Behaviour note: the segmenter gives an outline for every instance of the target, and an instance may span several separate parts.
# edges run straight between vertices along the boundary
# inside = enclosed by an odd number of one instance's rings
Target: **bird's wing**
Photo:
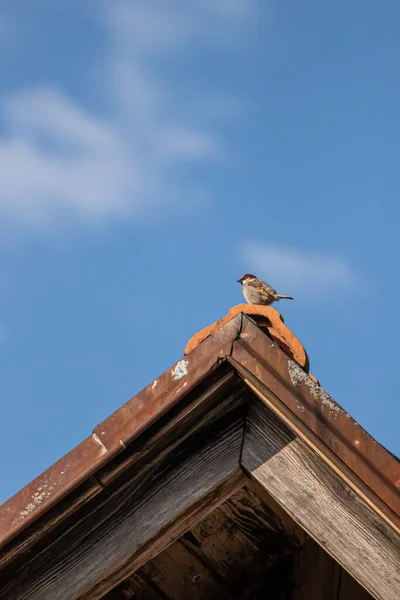
[[[275,296],[277,293],[273,288],[266,283],[260,280],[254,280],[256,281],[252,281],[248,282],[248,286],[250,286],[257,290],[260,294],[266,296],[266,297]]]

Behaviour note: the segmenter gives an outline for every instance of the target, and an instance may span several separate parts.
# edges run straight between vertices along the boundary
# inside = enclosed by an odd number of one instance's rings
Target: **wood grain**
[[[295,437],[261,400],[254,398],[250,404],[247,419],[241,463],[256,481],[270,493],[309,534],[378,600],[398,600],[400,587],[400,541],[398,535],[368,506],[301,440]]]
[[[73,523],[79,520],[79,516],[74,516],[82,506],[97,495],[102,495],[105,487],[109,487],[116,480],[120,486],[129,481],[133,484],[136,478],[138,483],[165,457],[201,427],[214,420],[219,415],[229,411],[232,404],[243,395],[246,386],[228,364],[220,364],[210,375],[161,417],[138,438],[105,465],[101,470],[54,506],[40,519],[32,524],[3,548],[0,554],[0,582],[9,575],[3,575],[3,569],[7,569],[8,565],[13,564],[13,568],[18,568],[18,563],[28,563],[31,555],[35,557],[58,536],[58,531],[68,528],[66,521]]]
[[[279,522],[281,530],[285,531],[285,535],[291,537],[293,545],[299,546],[303,547],[309,538],[308,534],[299,525],[265,489],[257,483],[254,479],[250,479],[248,483],[246,483],[246,489],[254,500],[256,502],[262,501],[272,512],[277,522]]]
[[[296,551],[292,560],[289,591],[291,600],[372,600],[372,596],[357,582],[329,555],[317,544],[309,538],[304,547]]]
[[[102,600],[166,600],[164,595],[153,582],[144,580],[142,577],[135,573],[118,586],[104,596],[103,596]]]
[[[297,545],[297,540],[283,529],[281,522],[261,499],[248,489],[244,487],[217,509],[206,519],[197,525],[181,538],[180,542],[196,557],[221,579],[227,588],[235,597],[249,586],[258,575],[268,573],[285,556],[291,553]]]
[[[76,522],[36,557],[27,562],[0,586],[0,600],[94,600],[99,598],[151,558],[160,552],[233,493],[243,482],[243,475],[238,466],[243,432],[244,408],[239,400],[229,411],[218,420],[197,432],[170,453],[139,481],[127,482],[125,486],[106,489],[102,505],[96,504],[93,510]]]
[[[308,543],[294,555],[292,563],[291,581],[292,593],[292,600],[308,600],[312,599],[335,600],[339,600],[340,587],[343,568],[317,544],[312,540],[309,539]],[[356,582],[357,587],[364,591],[366,597],[370,597],[368,593]]]
[[[188,550],[181,542],[177,541],[140,570],[140,574],[145,576],[148,581],[152,581],[165,596],[174,600],[233,600],[234,596],[231,595],[217,573],[210,569],[203,561]]]

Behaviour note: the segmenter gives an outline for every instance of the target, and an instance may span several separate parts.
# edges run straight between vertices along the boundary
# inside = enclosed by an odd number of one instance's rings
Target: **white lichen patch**
[[[19,512],[14,522],[23,520],[27,517],[38,507],[46,500],[51,497],[52,493],[56,486],[55,484],[51,485],[44,484],[43,487],[39,487],[36,492],[34,492],[30,500],[26,505],[24,509]]]
[[[158,380],[157,379],[155,380],[154,381],[152,385],[152,388],[150,389],[154,390],[157,386],[158,384]]]
[[[173,377],[174,380],[178,380],[187,375],[188,374],[188,370],[187,368],[189,363],[185,360],[180,360],[175,366],[172,370],[171,373]]]
[[[296,362],[289,359],[288,362],[288,368],[291,381],[294,386],[299,386],[302,382],[309,388],[311,396],[314,400],[326,407],[335,418],[339,414],[340,408],[320,386],[310,377],[302,369]]]

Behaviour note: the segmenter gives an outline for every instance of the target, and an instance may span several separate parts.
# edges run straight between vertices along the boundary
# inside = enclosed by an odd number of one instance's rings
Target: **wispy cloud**
[[[128,154],[116,129],[86,112],[53,89],[40,88],[9,97],[5,103],[4,113],[8,127],[8,136],[0,141],[0,170],[3,174],[0,186],[0,212],[1,216],[40,224],[68,208],[86,216],[98,217],[121,211],[126,207],[126,190],[133,187],[133,176],[128,164]]]
[[[98,86],[103,105],[108,106],[107,117],[83,107],[77,100],[48,83],[15,92],[3,98],[4,132],[0,137],[0,217],[2,222],[24,223],[43,228],[54,222],[58,217],[71,214],[93,223],[111,217],[136,216],[157,206],[164,209],[183,196],[188,202],[197,200],[195,175],[180,178],[181,171],[190,162],[192,166],[221,157],[224,152],[223,139],[213,131],[213,120],[208,121],[197,111],[198,96],[192,104],[181,83],[171,75],[167,82],[165,72],[174,73],[164,66],[177,58],[176,52],[189,57],[204,46],[238,43],[246,19],[251,19],[252,3],[241,0],[198,0],[194,2],[172,1],[167,4],[123,0],[110,3],[99,2],[93,18],[101,19],[106,29],[106,58],[93,65],[98,75]]]
[[[319,299],[323,296],[334,300],[344,296],[355,286],[359,284],[361,277],[355,268],[342,256],[321,250],[308,250],[276,244],[248,241],[240,247],[240,254],[243,268],[265,280],[282,293],[295,295],[298,300]]]

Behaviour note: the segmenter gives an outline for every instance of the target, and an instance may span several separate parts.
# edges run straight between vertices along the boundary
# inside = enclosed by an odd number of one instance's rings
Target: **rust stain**
[[[94,432],[109,451],[120,447],[120,441],[127,445],[154,421],[175,404],[185,394],[195,387],[217,363],[219,358],[229,354],[232,344],[240,329],[240,316],[224,325],[217,334],[207,340],[192,353],[191,357],[179,360],[175,365],[164,373],[116,411],[101,424],[95,428]]]
[[[336,455],[383,504],[390,509],[391,518],[400,517],[400,496],[399,492],[400,472],[400,462],[373,438],[298,365],[272,344],[270,339],[249,319],[243,319],[242,331],[247,337],[236,341],[231,355],[233,359],[242,365],[274,394],[321,442]],[[251,345],[246,341],[251,338]]]
[[[82,482],[92,473],[93,465],[100,466],[104,463],[104,450],[91,436],[86,439],[15,495],[4,503],[0,508],[0,546],[7,541],[30,522],[33,518],[37,518],[58,501],[69,489],[73,489]]]
[[[213,336],[193,352],[190,359],[182,359],[122,406],[103,422],[95,428],[92,434],[20,491],[0,506],[0,547],[9,541],[18,533],[43,514],[69,493],[75,489],[110,461],[147,427],[178,402],[219,364],[221,357],[229,355],[234,341],[239,334],[242,319],[238,317],[228,322]],[[102,488],[99,483],[92,484],[99,492]]]
[[[64,497],[96,473],[153,423],[200,383],[225,358],[230,357],[243,366],[274,394],[318,439],[320,443],[330,449],[391,512],[400,515],[400,463],[367,433],[321,388],[314,377],[307,374],[308,360],[303,346],[284,324],[281,316],[274,308],[241,304],[232,308],[224,318],[198,333],[190,341],[185,350],[186,356],[161,375],[94,429],[91,435],[0,507],[0,547],[42,515]],[[267,336],[250,318],[240,316],[243,312],[269,331]],[[94,494],[103,488],[93,479]]]

